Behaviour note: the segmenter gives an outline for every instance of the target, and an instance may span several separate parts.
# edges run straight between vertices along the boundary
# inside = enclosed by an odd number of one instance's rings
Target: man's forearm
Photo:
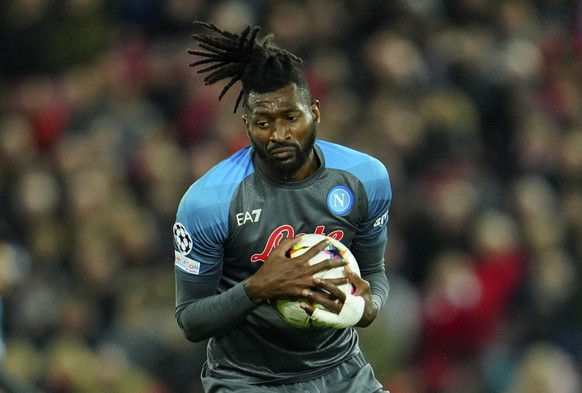
[[[185,292],[192,291],[193,285],[183,284],[177,286],[177,296],[176,319],[183,333],[187,339],[193,342],[199,342],[221,334],[231,329],[247,316],[250,311],[257,307],[249,298],[246,293],[241,282],[229,290],[223,293],[204,297],[195,297],[196,300],[189,302],[180,301],[186,297]]]
[[[381,309],[384,305],[388,297],[389,291],[389,282],[385,273],[386,272],[378,272],[376,273],[368,274],[362,277],[370,283],[371,294],[373,302],[377,304],[378,308]]]

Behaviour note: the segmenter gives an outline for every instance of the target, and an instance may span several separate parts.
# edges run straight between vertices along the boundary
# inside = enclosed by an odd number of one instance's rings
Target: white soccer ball
[[[331,240],[327,247],[308,262],[313,265],[329,259],[347,259],[350,270],[359,275],[360,271],[357,261],[349,249],[339,241],[327,236],[316,234],[307,234],[302,237],[301,241],[290,249],[289,254],[292,259],[301,255],[314,245],[327,238]],[[292,300],[280,299],[275,301],[274,305],[278,313],[284,321],[298,328],[307,328],[311,326],[311,317],[300,307],[300,303],[309,301],[303,298],[299,298]],[[322,271],[316,274],[323,279],[341,278],[345,276],[344,266]],[[353,294],[354,288],[350,282],[338,286],[345,294]],[[326,312],[324,307],[315,303],[313,307],[320,308]]]

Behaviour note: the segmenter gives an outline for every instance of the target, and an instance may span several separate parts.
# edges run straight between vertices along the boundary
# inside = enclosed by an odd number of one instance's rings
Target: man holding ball
[[[373,322],[388,298],[388,284],[384,264],[389,206],[392,196],[388,173],[384,165],[373,157],[340,145],[316,139],[317,124],[320,120],[320,103],[313,98],[300,68],[302,61],[294,55],[273,45],[271,36],[259,41],[259,27],[249,27],[240,34],[226,32],[209,23],[196,22],[213,34],[194,34],[200,49],[188,51],[198,59],[190,65],[205,74],[205,85],[227,80],[219,99],[238,81],[243,84],[234,109],[243,106],[243,121],[251,144],[219,163],[193,184],[184,195],[178,208],[174,230],[176,290],[176,319],[186,338],[196,343],[208,339],[207,359],[202,372],[202,383],[206,392],[331,392],[354,393],[385,392],[360,350],[355,326],[364,327]],[[328,238],[292,260],[287,252],[307,233],[322,234],[340,241],[349,248],[358,263],[361,276],[347,269],[345,259],[330,259],[311,266],[309,260],[330,244]],[[317,326],[301,329],[292,326],[281,319],[272,304],[276,299],[306,299],[301,306]],[[345,266],[345,277],[327,280],[316,277],[316,272]],[[347,294],[337,287],[349,281],[354,286],[354,294]],[[319,304],[331,311],[322,319],[313,304]]]

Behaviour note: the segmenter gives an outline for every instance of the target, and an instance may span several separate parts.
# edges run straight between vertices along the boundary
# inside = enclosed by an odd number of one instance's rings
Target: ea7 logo
[[[236,219],[238,226],[241,226],[250,222],[257,222],[259,221],[262,210],[263,209],[254,209],[254,210],[242,212],[236,214]]]
[[[388,211],[385,213],[375,221],[373,226],[375,227],[384,226],[388,219],[389,212]]]

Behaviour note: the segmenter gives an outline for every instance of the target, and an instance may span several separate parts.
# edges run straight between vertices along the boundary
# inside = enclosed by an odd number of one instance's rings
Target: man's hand
[[[302,303],[301,306],[308,314],[314,316],[315,324],[319,326],[326,326],[338,328],[342,328],[352,326],[364,327],[369,325],[376,317],[379,311],[377,305],[372,301],[370,287],[369,283],[347,267],[345,267],[346,278],[329,280],[322,280],[316,277],[314,282],[322,291],[316,291],[305,289],[301,294],[308,302]],[[354,294],[346,294],[337,287],[337,285],[343,284],[347,281],[351,282],[355,289]],[[319,322],[317,313],[313,303],[316,303],[326,308],[326,310],[338,316],[326,314]],[[355,299],[359,297],[363,300]],[[348,310],[343,308],[348,306]]]
[[[284,239],[279,246],[273,249],[266,261],[257,272],[245,280],[244,284],[248,297],[256,304],[261,304],[270,299],[284,298],[292,299],[301,297],[304,290],[315,291],[318,285],[314,282],[315,274],[321,271],[346,265],[347,261],[340,259],[329,259],[313,265],[309,264],[309,260],[326,248],[330,241],[326,239],[318,243],[298,257],[290,258],[287,254],[288,250],[300,241],[302,237],[298,237]]]
[[[372,300],[371,295],[371,291],[369,282],[365,280],[355,273],[347,268],[346,269],[346,276],[349,280],[354,285],[355,289],[354,296],[360,296],[364,299],[365,303],[365,307],[364,312],[361,319],[355,326],[361,327],[365,327],[371,324],[377,316],[379,312],[379,308]]]

